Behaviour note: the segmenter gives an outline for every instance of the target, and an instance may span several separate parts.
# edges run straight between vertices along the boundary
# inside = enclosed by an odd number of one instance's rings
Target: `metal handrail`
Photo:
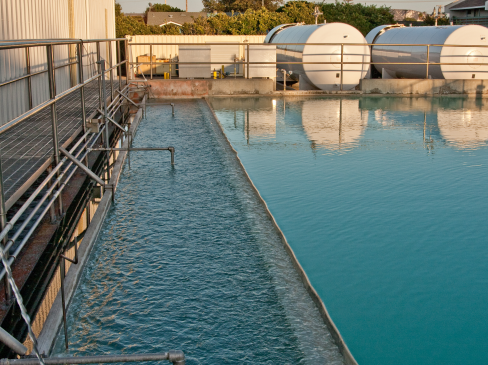
[[[235,66],[242,65],[246,67],[248,79],[251,65],[281,65],[285,64],[290,65],[306,64],[327,65],[327,64],[340,65],[340,90],[343,91],[343,81],[344,65],[370,65],[374,64],[381,65],[426,65],[426,74],[425,78],[429,79],[429,66],[444,65],[465,65],[476,66],[487,65],[487,63],[481,62],[430,62],[430,51],[431,47],[475,47],[486,48],[488,45],[467,45],[445,44],[393,44],[359,43],[331,43],[327,42],[309,43],[256,43],[228,42],[218,43],[212,42],[206,43],[158,42],[148,42],[134,43],[126,42],[127,48],[134,46],[149,46],[150,62],[134,62],[129,60],[127,63],[128,67],[135,65],[150,65],[150,79],[153,80],[153,70],[154,66],[153,57],[153,46],[161,45],[170,46],[217,46],[236,45],[246,47],[247,59],[240,61],[235,60],[231,63]],[[292,61],[270,62],[251,62],[249,55],[251,46],[297,46],[295,45],[303,46],[307,45],[314,46],[340,46],[341,50],[340,55],[340,61],[318,61],[296,62]],[[361,61],[344,61],[344,49],[346,46],[367,47],[427,47],[427,58],[426,62],[383,62]],[[171,60],[163,63],[170,66],[170,79],[171,77],[171,65],[221,65],[223,61],[205,62],[184,62]],[[460,54],[459,57],[465,57]],[[348,52],[347,55],[352,55]],[[362,56],[358,54],[355,56]],[[129,58],[129,52],[127,54]]]

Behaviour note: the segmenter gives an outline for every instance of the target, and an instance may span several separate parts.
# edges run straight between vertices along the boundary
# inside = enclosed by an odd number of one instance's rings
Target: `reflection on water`
[[[228,109],[214,109],[226,134],[294,251],[299,261],[359,364],[366,365],[486,364],[486,340],[488,336],[488,320],[486,306],[488,301],[486,259],[488,254],[486,217],[488,213],[488,163],[487,107],[483,100],[458,98],[413,98],[381,97],[343,98],[331,97],[309,98],[289,97],[277,100],[276,131],[274,138],[247,140],[243,128],[234,128],[232,104]],[[323,149],[309,148],[320,143]]]
[[[470,149],[477,148],[486,144],[488,140],[488,110],[465,109],[459,110],[439,109],[437,113],[438,125],[440,133],[444,139],[461,149],[465,148]]]
[[[303,127],[308,138],[314,145],[323,147],[333,150],[343,148],[351,147],[359,141],[367,124],[368,112],[359,109],[359,100],[336,99],[330,100],[308,100],[303,102],[302,107],[302,121]]]
[[[334,151],[348,152],[358,147],[360,143],[368,143],[366,136],[379,125],[391,129],[406,128],[414,133],[416,142],[424,145],[427,150],[432,151],[436,143],[447,143],[458,149],[470,149],[482,147],[488,142],[488,107],[483,100],[470,98],[413,98],[383,97],[341,98],[312,98],[294,97],[280,98],[263,97],[235,98],[212,98],[212,105],[220,114],[224,113],[232,117],[234,127],[250,146],[266,139],[269,143],[282,141],[282,137],[288,128],[300,128],[307,145],[313,149],[323,149]]]

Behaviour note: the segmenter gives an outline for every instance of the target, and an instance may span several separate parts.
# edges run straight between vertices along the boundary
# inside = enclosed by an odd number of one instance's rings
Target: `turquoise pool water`
[[[116,194],[116,201],[108,215],[68,312],[70,353],[74,355],[163,352],[172,349],[184,350],[188,364],[341,364],[342,359],[315,306],[303,286],[270,221],[246,180],[205,102],[200,100],[188,101],[176,101],[176,118],[171,118],[171,107],[154,105],[147,108],[147,118],[140,123],[133,147],[149,147],[174,146],[176,166],[171,168],[169,152],[131,152],[131,169],[125,166]],[[58,355],[64,354],[64,336],[61,330],[53,352]]]
[[[415,364],[481,364],[487,361],[486,344],[488,340],[488,226],[486,222],[488,215],[488,108],[481,99],[442,98],[297,98],[277,99],[267,98],[211,99],[214,110],[250,176],[268,205],[354,356],[360,365]]]

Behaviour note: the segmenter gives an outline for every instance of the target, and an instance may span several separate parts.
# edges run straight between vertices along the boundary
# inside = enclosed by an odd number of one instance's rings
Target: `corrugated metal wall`
[[[69,25],[69,5],[71,1],[74,14],[74,33],[71,38],[84,39],[94,39],[115,38],[115,23],[114,0],[6,0],[0,0],[0,40],[70,38]],[[29,107],[28,102],[27,81],[21,81],[0,88],[0,126],[27,111]],[[7,81],[26,74],[26,53],[24,49],[16,50],[0,50],[0,82]],[[32,97],[34,106],[48,99],[48,82],[47,75],[43,74],[32,78]],[[31,66],[31,72],[46,70],[46,47],[36,47],[29,50],[29,58]],[[96,44],[85,44],[84,73],[87,79],[95,70],[93,63],[96,59]],[[56,70],[56,92],[62,92],[70,87],[70,78],[69,67]],[[69,56],[68,45],[54,47],[54,53],[56,65],[60,65],[68,62]],[[106,44],[101,44],[101,57],[108,59]],[[115,44],[112,48],[114,63],[116,58]]]
[[[180,35],[137,35],[135,36],[127,36],[130,45],[129,49],[130,59],[131,62],[136,62],[138,56],[145,55],[150,53],[150,46],[138,45],[136,43],[208,43],[237,42],[245,44],[246,43],[264,43],[265,35]],[[178,55],[178,46],[160,45],[162,46],[153,46],[153,54],[156,58],[171,59],[175,60]],[[240,51],[239,58],[244,58],[244,46],[240,46]]]

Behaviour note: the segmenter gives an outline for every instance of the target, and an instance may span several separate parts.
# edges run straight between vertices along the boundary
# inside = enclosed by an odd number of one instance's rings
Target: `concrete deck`
[[[407,95],[413,95],[417,96],[422,95],[430,96],[441,95],[463,95],[488,97],[488,80],[475,80],[477,79],[461,80],[403,79],[365,79],[360,81],[360,89],[362,94],[384,94]]]

